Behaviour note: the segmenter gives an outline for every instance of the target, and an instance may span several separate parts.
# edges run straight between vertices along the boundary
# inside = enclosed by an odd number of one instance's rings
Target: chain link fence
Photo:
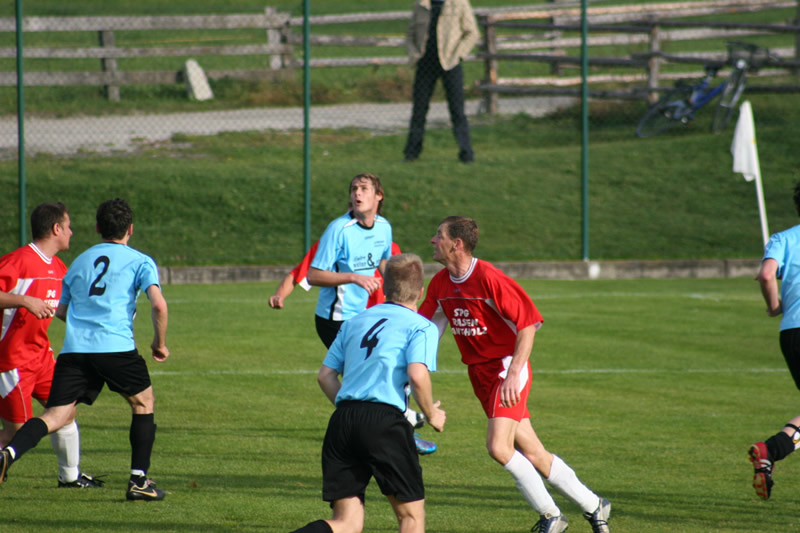
[[[493,148],[546,124],[560,135],[547,134],[550,142],[575,146],[564,173],[572,173],[570,219],[581,217],[577,199],[581,128],[581,31],[579,2],[545,2],[530,6],[474,5],[474,46],[450,51],[454,23],[464,32],[466,15],[452,10],[463,3],[451,0],[427,12],[406,2],[384,3],[382,11],[311,16],[310,113],[304,111],[304,19],[296,13],[272,5],[248,12],[215,12],[211,3],[207,11],[165,15],[95,14],[40,8],[24,19],[24,147],[36,196],[52,190],[53,160],[128,160],[146,154],[172,154],[174,160],[207,157],[181,150],[217,138],[217,148],[231,155],[263,142],[264,169],[235,169],[247,177],[265,171],[273,182],[263,192],[240,190],[229,198],[205,199],[227,209],[253,209],[254,220],[279,226],[282,236],[234,262],[289,264],[302,255],[305,202],[302,179],[304,163],[300,140],[307,123],[313,133],[310,148],[314,183],[312,241],[345,206],[344,182],[355,173],[340,159],[329,157],[329,138],[386,139],[376,149],[382,161],[377,168],[436,157],[467,162],[487,157]],[[766,92],[793,89],[796,48],[796,1],[736,0],[589,5],[588,47],[589,129],[592,142],[634,136],[637,122],[652,101],[679,78],[700,76],[705,62],[724,62],[725,40],[746,40],[770,44],[783,66],[762,71],[763,83],[752,83],[749,90]],[[9,163],[18,157],[16,25],[12,12],[0,17],[0,157]],[[201,256],[186,251],[164,250],[160,261],[175,264],[217,263],[231,261],[221,247],[208,246]],[[260,194],[293,207],[277,221],[262,213],[252,200]],[[564,235],[569,244],[548,254],[576,258],[580,228],[576,221]],[[532,253],[510,245],[502,254],[509,260],[529,260]],[[121,183],[147,166],[139,162],[130,170],[121,163]],[[410,230],[395,233],[421,247],[427,241]],[[163,165],[167,173],[191,181],[179,168]],[[457,59],[445,70],[440,53]],[[619,251],[608,245],[600,253],[613,256]],[[403,206],[403,191],[389,193]],[[431,32],[430,19],[442,21],[437,31]],[[440,45],[436,51],[426,49],[432,38]],[[440,217],[435,213],[428,222],[434,227]],[[531,135],[532,147],[543,140]],[[186,235],[189,251],[195,239]],[[14,227],[7,214],[3,224]]]

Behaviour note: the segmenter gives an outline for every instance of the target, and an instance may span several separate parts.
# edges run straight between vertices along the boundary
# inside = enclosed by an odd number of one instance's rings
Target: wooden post
[[[550,63],[550,71],[551,75],[557,76],[561,74],[561,67],[559,62],[554,61]],[[557,39],[562,36],[562,32],[554,30],[551,39]],[[557,50],[553,48],[549,48],[550,52],[554,55],[559,55],[560,50]],[[549,22],[554,25],[558,23],[556,17],[550,17]],[[548,0],[551,2],[554,2],[558,0]]]
[[[659,26],[654,22],[650,29],[649,52],[653,55],[648,59],[647,85],[650,90],[648,94],[648,100],[651,104],[656,102],[660,96],[657,90],[659,82],[659,73],[661,60],[657,55],[660,51],[660,34]]]
[[[281,45],[281,31],[277,28],[267,28],[266,33],[267,41],[268,45]],[[269,66],[270,70],[280,70],[284,64],[280,54],[270,54],[269,59]],[[265,7],[265,14],[269,17],[277,14],[277,9],[274,7]]]
[[[113,31],[98,31],[99,46],[104,47],[115,48],[115,39]],[[115,77],[118,70],[116,58],[101,58],[101,67],[102,71],[111,73],[113,79]],[[120,101],[120,89],[118,85],[114,84],[104,85],[104,90],[106,98],[110,101],[116,102]]]
[[[482,27],[484,31],[484,51],[488,54],[495,54],[497,49],[496,44],[496,30],[489,15],[483,15],[479,17],[479,23]],[[484,62],[484,84],[493,85],[497,85],[497,60],[493,58],[486,58]],[[498,109],[498,94],[491,89],[486,90],[482,106],[483,111],[489,114],[496,114]]]

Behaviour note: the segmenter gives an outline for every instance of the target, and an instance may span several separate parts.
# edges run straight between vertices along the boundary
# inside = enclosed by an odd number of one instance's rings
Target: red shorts
[[[488,418],[508,418],[519,421],[530,417],[527,404],[532,376],[530,363],[526,363],[526,369],[521,374],[521,381],[520,400],[514,407],[504,407],[501,402],[500,389],[506,375],[507,366],[511,360],[511,355],[501,359],[493,360],[485,363],[470,365],[467,370],[475,395],[479,399]]]
[[[2,373],[2,381],[6,384],[13,384],[16,380],[16,385],[4,397],[0,394],[0,418],[13,423],[23,423],[33,417],[33,397],[44,404],[49,399],[55,363],[52,350],[44,351],[39,359],[33,361],[25,367]],[[0,393],[6,393],[0,389]]]

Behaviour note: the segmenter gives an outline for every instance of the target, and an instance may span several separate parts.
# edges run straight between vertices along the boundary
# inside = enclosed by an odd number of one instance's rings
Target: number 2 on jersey
[[[102,269],[90,286],[89,296],[98,296],[103,295],[106,289],[106,285],[98,286],[98,285],[102,278],[107,273],[110,262],[110,259],[106,256],[100,256],[95,261],[93,266],[97,267],[102,264]]]

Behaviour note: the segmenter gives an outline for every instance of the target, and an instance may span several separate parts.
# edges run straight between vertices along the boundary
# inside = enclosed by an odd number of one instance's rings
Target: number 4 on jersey
[[[362,348],[367,348],[367,352],[365,359],[369,358],[373,350],[377,345],[379,341],[378,334],[384,328],[376,329],[389,319],[385,318],[382,318],[371,327],[362,339],[360,346]]]

